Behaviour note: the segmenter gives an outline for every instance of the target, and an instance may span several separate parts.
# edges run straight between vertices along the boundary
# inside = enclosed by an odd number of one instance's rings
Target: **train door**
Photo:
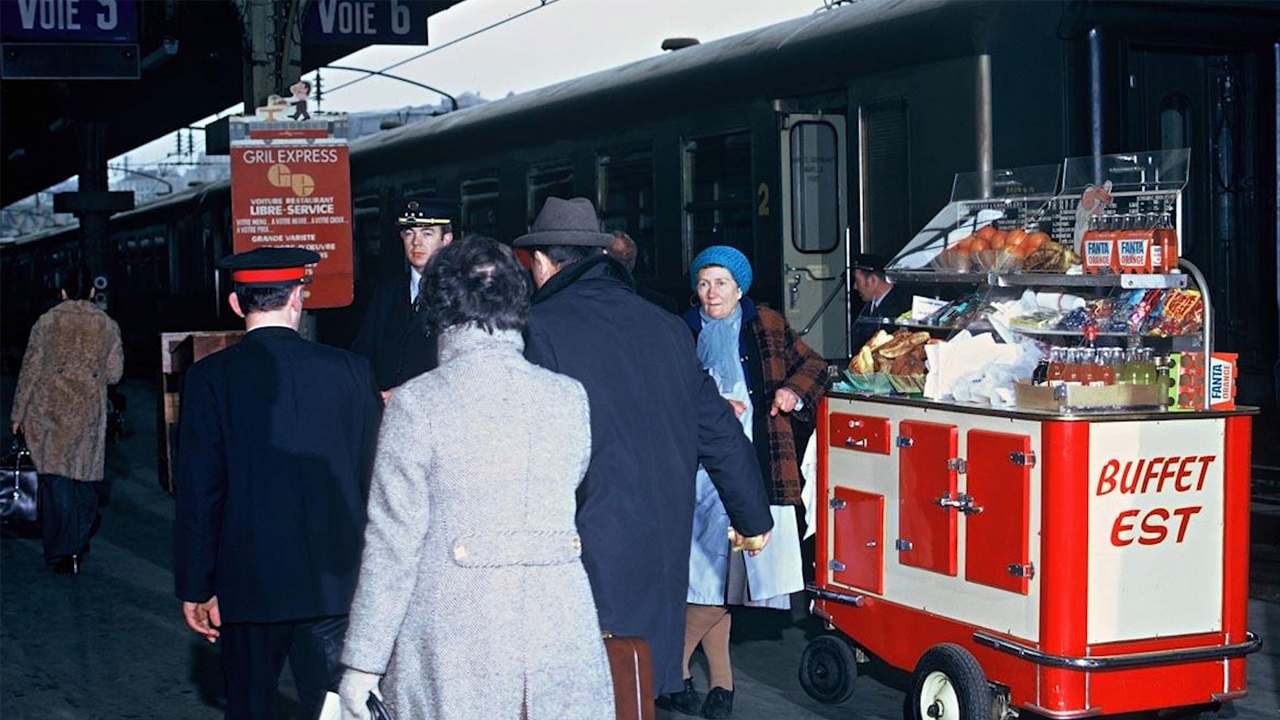
[[[1257,90],[1267,78],[1259,54],[1131,47],[1127,59],[1125,147],[1137,149],[1191,148],[1192,169],[1182,211],[1182,252],[1205,273],[1211,289],[1215,319],[1215,348],[1239,354],[1241,401],[1251,404],[1266,403],[1276,351],[1274,230],[1267,228],[1270,221],[1255,189],[1269,182],[1266,164],[1275,162],[1274,145],[1261,134],[1274,126],[1255,121],[1268,98]]]
[[[846,247],[849,222],[846,198],[845,119],[842,115],[790,113],[783,117],[781,143],[782,270],[783,306],[788,322],[816,352],[829,359],[845,358],[849,354],[848,343],[846,269]]]

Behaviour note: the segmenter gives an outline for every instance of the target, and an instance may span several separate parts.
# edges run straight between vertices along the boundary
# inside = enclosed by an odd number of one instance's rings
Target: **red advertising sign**
[[[307,270],[313,281],[307,286],[306,309],[343,307],[351,304],[353,296],[352,221],[348,146],[341,140],[299,139],[295,137],[265,137],[252,131],[249,139],[233,142],[231,152],[233,246],[236,253],[263,247],[301,247],[320,253],[322,260]]]

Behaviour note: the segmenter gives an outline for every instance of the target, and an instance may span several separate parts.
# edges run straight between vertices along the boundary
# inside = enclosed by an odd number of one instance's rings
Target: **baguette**
[[[930,338],[929,332],[924,331],[913,333],[905,333],[899,336],[889,343],[879,348],[877,353],[891,360],[897,358],[926,343]]]

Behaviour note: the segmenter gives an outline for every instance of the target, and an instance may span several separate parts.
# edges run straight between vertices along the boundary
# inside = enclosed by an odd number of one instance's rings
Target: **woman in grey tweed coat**
[[[606,720],[614,716],[612,682],[574,523],[575,493],[590,459],[588,400],[580,383],[525,362],[521,334],[529,303],[526,275],[508,249],[487,238],[472,238],[445,246],[426,268],[423,292],[430,319],[441,329],[439,367],[402,385],[390,399],[383,420],[369,502],[365,547],[342,658],[347,668],[340,687],[344,718],[358,717],[370,690],[380,690],[395,720],[575,720]]]

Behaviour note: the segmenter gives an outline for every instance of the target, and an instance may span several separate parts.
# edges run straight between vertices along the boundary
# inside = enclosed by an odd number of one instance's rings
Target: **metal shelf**
[[[1126,289],[1151,289],[1184,288],[1188,286],[1188,276],[1184,274],[1104,274],[1020,273],[975,272],[971,273],[890,270],[886,274],[897,281],[903,282],[987,285],[1006,287],[1046,286],[1053,287],[1120,287]]]

